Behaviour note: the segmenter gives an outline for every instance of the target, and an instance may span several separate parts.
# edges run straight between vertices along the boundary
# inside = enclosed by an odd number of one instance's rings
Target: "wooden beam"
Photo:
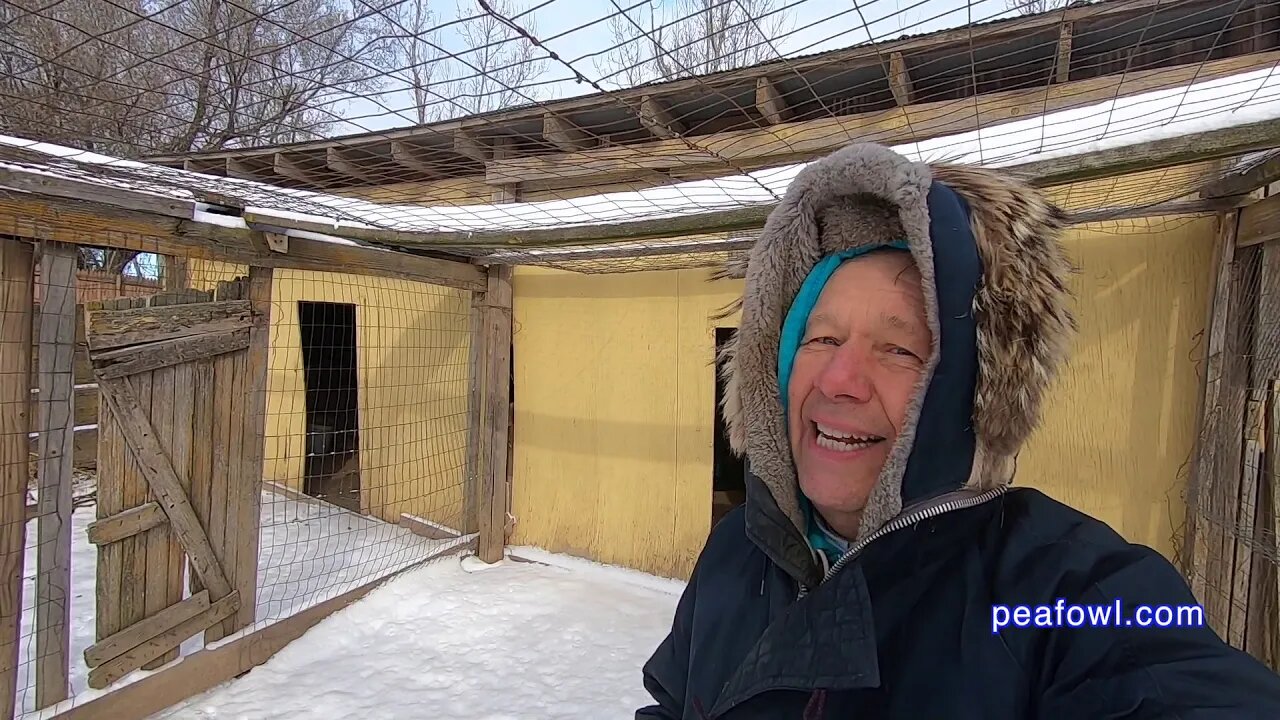
[[[272,157],[272,168],[274,173],[280,176],[308,184],[317,184],[323,181],[316,172],[303,166],[291,158],[285,153],[277,152]]]
[[[89,687],[96,689],[105,688],[113,682],[138,669],[181,645],[185,640],[234,614],[240,607],[240,598],[237,592],[233,592],[214,602],[204,611],[179,623],[120,655],[90,670],[88,680]]]
[[[887,145],[929,139],[984,128],[1045,113],[1084,107],[1121,97],[1167,89],[1275,65],[1280,59],[1280,53],[1275,51],[1220,60],[1093,78],[1035,88],[989,93],[959,102],[950,100],[922,103],[875,112],[811,120],[698,136],[695,149],[677,138],[570,153],[530,156],[488,162],[485,181],[491,184],[557,182],[575,178],[596,183],[609,179],[630,177],[643,170],[665,169],[707,175],[738,173],[738,168],[748,169],[811,159],[845,146],[851,137]]]
[[[498,185],[494,190],[492,198],[493,203],[500,203],[519,202],[521,193],[521,184],[517,182]],[[513,153],[514,141],[511,137],[502,136],[493,139],[492,156],[495,160],[505,159]]]
[[[151,429],[150,419],[142,409],[128,379],[116,378],[99,380],[100,392],[115,418],[141,473],[146,479],[151,492],[166,514],[174,532],[180,540],[189,557],[192,568],[215,598],[224,598],[231,590],[210,543],[184,492],[173,468]]]
[[[1237,237],[1237,247],[1246,247],[1258,244],[1272,242],[1280,238],[1280,195],[1274,195],[1242,209],[1240,213],[1240,225]]]
[[[461,530],[465,534],[478,532],[479,515],[482,505],[480,498],[481,491],[479,454],[482,446],[481,435],[484,426],[483,385],[486,344],[484,340],[485,316],[485,292],[472,292],[469,313],[468,392],[467,453],[463,494],[463,518]]]
[[[348,607],[385,583],[430,561],[458,553],[475,544],[462,543],[444,549],[407,568],[370,582],[212,649],[204,649],[184,657],[172,666],[128,684],[54,716],[49,720],[97,720],[102,717],[117,720],[143,720],[162,710],[237,677],[266,662],[280,650],[328,617]]]
[[[382,248],[341,244],[291,236],[288,254],[270,252],[258,236],[260,231],[171,219],[97,203],[15,196],[0,197],[0,225],[13,235],[28,238],[136,250],[265,267],[331,271],[337,266],[347,273],[414,280],[472,291],[485,286],[484,270],[470,263],[414,255]],[[333,226],[244,213],[248,224],[279,228],[282,221],[294,229],[333,234]]]
[[[1232,172],[1217,180],[1204,186],[1199,194],[1203,197],[1216,197],[1247,194],[1276,182],[1280,180],[1280,154],[1271,154],[1257,162]]]
[[[493,563],[501,559],[504,553],[507,506],[507,456],[509,421],[510,355],[512,334],[512,267],[508,265],[494,265],[489,268],[489,282],[484,301],[483,341],[485,349],[483,368],[483,416],[478,453],[480,489],[478,556],[485,562]]]
[[[472,133],[460,130],[453,135],[453,148],[455,152],[478,162],[486,162],[489,158],[490,154],[486,146]]]
[[[33,247],[28,243],[0,236],[0,718],[15,717],[21,627],[27,484],[29,475],[28,432],[30,425],[28,398],[31,381],[33,285]]]
[[[73,366],[76,344],[76,291],[78,250],[74,245],[46,242],[41,244],[39,360],[39,451],[37,467],[39,509],[36,592],[36,708],[42,709],[66,699],[69,689],[70,647],[72,474],[75,415],[74,407]]]
[[[101,378],[119,378],[237,351],[250,347],[250,328],[229,329],[188,337],[183,337],[121,348],[94,354],[95,373]]]
[[[565,117],[548,112],[543,115],[543,138],[566,153],[586,149],[592,145],[591,139],[588,134]]]
[[[685,134],[686,128],[683,122],[673,117],[661,101],[651,96],[643,96],[640,102],[638,116],[643,126],[647,128],[654,136],[668,140],[673,140]]]
[[[248,163],[241,159],[229,157],[224,159],[224,172],[227,177],[245,180],[258,181],[264,180]]]
[[[0,185],[44,196],[102,203],[119,208],[157,214],[171,218],[190,219],[195,218],[195,205],[191,200],[172,199],[140,192],[109,187],[100,184],[57,177],[41,173],[12,169],[0,168]]]
[[[252,305],[246,300],[193,303],[125,310],[86,309],[88,344],[95,360],[99,357],[97,351],[128,346],[209,334],[247,330],[252,322]]]
[[[345,150],[335,147],[331,147],[326,150],[326,166],[334,171],[358,180],[385,183],[392,179],[388,177],[386,172],[380,172],[366,167],[364,163],[369,159],[369,151],[364,149],[354,151],[367,156],[359,159],[353,158],[351,149]]]
[[[86,648],[83,655],[87,666],[93,668],[101,665],[169,630],[207,611],[211,606],[208,590],[202,590],[181,601]]]
[[[786,101],[773,82],[771,78],[763,76],[756,79],[754,105],[768,124],[779,124],[790,119],[791,113]]]
[[[104,545],[136,535],[167,522],[167,518],[158,504],[153,501],[93,522],[87,528],[88,541],[95,545]]]
[[[1072,22],[1065,22],[1060,25],[1054,73],[1055,82],[1060,83],[1067,83],[1070,79],[1071,60],[1074,28]]]
[[[903,54],[899,52],[892,52],[889,57],[888,78],[892,94],[897,104],[904,107],[912,104],[914,96],[913,84]]]
[[[423,155],[421,151],[405,141],[391,141],[391,158],[393,162],[405,168],[416,171],[430,178],[437,178],[441,176],[441,168]]]

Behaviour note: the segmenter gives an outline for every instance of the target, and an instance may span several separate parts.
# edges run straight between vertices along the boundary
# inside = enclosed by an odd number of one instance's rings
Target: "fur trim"
[[[1071,269],[1058,240],[1064,217],[1038,190],[1013,177],[978,168],[914,163],[883,146],[860,144],[848,146],[801,170],[748,254],[745,272],[739,260],[717,274],[716,278],[745,277],[740,330],[719,358],[727,387],[722,408],[734,452],[749,457],[753,470],[771,491],[780,509],[803,529],[786,425],[777,390],[776,356],[782,322],[796,292],[813,265],[827,253],[863,245],[879,245],[905,236],[920,269],[929,319],[936,345],[904,427],[864,512],[861,536],[873,531],[901,509],[901,478],[914,434],[919,405],[937,359],[937,306],[927,204],[928,191],[934,178],[951,188],[969,204],[973,231],[984,268],[984,281],[974,301],[978,327],[979,375],[974,409],[977,450],[969,484],[982,490],[1010,482],[1014,457],[1036,425],[1045,392],[1066,354],[1074,326],[1066,283]],[[723,316],[732,315],[739,307],[729,306]]]

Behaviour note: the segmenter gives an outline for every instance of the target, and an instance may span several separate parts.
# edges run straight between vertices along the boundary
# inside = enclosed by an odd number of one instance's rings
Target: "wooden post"
[[[512,267],[505,265],[490,266],[483,310],[482,419],[477,447],[477,466],[479,473],[479,524],[478,555],[484,562],[495,562],[503,558],[507,505],[507,482],[509,417],[510,355],[512,332]]]
[[[482,392],[484,369],[485,292],[473,292],[471,296],[470,317],[470,344],[468,358],[469,388],[468,397],[468,436],[463,515],[460,530],[464,535],[478,532],[478,516],[480,509],[480,468],[479,464],[480,440],[483,423],[483,397]]]
[[[33,274],[33,246],[18,240],[0,237],[0,718],[13,718],[16,707],[26,515],[26,500],[29,465],[28,453],[30,376],[32,350]]]
[[[182,256],[166,255],[162,257],[163,267],[163,288],[168,291],[186,289],[189,284],[189,258]]]
[[[247,292],[254,313],[247,353],[244,403],[243,454],[239,473],[241,498],[238,504],[240,515],[235,568],[228,568],[234,588],[240,595],[241,603],[235,617],[226,623],[228,633],[252,625],[255,621],[262,482],[265,446],[266,399],[268,383],[268,359],[273,279],[273,272],[271,268],[250,267]]]
[[[74,245],[46,242],[41,246],[39,358],[39,388],[38,525],[36,625],[36,707],[41,709],[67,699],[70,662],[70,601],[73,439],[75,422],[73,369],[76,334],[76,271],[77,251]]]

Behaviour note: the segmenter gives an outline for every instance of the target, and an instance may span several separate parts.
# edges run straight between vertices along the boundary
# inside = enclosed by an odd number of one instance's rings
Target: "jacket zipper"
[[[827,582],[872,542],[888,534],[922,521],[945,513],[974,507],[996,498],[1008,491],[1008,486],[1001,486],[978,494],[934,504],[896,517],[871,534],[851,546],[825,573],[819,585]],[[805,597],[809,592],[809,588],[801,583],[798,599]]]

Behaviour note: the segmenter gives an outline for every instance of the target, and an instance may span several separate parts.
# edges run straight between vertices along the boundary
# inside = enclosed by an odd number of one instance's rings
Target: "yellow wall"
[[[516,403],[513,508],[517,521],[514,541],[675,577],[686,576],[709,531],[714,395],[713,358],[715,322],[709,316],[740,292],[741,282],[706,283],[706,271],[694,270],[605,275],[585,275],[519,267],[514,278]],[[1070,231],[1066,242],[1081,272],[1073,280],[1082,330],[1071,363],[1052,392],[1042,427],[1020,459],[1017,483],[1040,489],[1112,524],[1121,534],[1171,555],[1174,528],[1182,523],[1182,466],[1191,451],[1199,385],[1194,367],[1207,300],[1213,220],[1169,219],[1088,226]]]
[[[297,301],[324,301],[356,304],[361,484],[363,510],[393,523],[403,512],[455,527],[460,527],[467,429],[469,321],[470,293],[428,284],[367,276],[282,269],[273,274],[264,479],[301,490],[304,474],[305,430],[305,392]],[[206,288],[247,272],[243,266],[192,261],[192,285]]]

